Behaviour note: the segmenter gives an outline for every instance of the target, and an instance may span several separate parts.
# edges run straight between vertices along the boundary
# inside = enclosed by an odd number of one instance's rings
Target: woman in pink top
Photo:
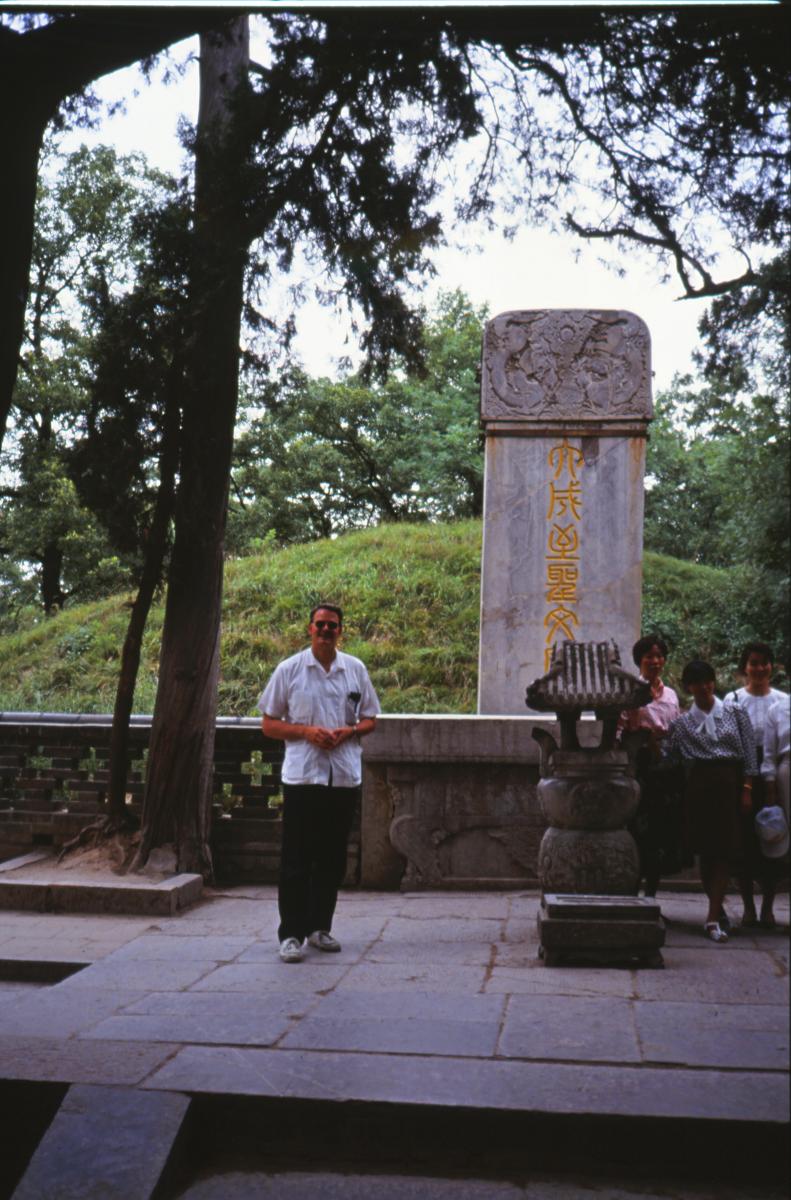
[[[667,645],[659,635],[652,634],[638,639],[633,648],[633,660],[643,680],[651,685],[652,699],[647,706],[623,712],[619,724],[620,733],[647,730],[650,738],[637,752],[636,776],[641,788],[640,806],[630,828],[639,849],[641,879],[645,879],[645,896],[655,896],[663,868],[672,872],[681,868],[678,860],[681,834],[676,772],[658,768],[661,744],[671,724],[681,713],[676,692],[664,683],[661,678],[668,652]]]

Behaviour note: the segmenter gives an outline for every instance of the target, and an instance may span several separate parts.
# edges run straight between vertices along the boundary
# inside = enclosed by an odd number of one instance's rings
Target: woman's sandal
[[[724,943],[728,941],[728,936],[726,932],[722,930],[718,922],[714,921],[705,923],[703,929],[705,937],[717,943]]]

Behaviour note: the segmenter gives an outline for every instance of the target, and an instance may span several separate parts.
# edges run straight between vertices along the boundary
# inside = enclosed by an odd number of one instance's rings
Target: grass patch
[[[479,520],[440,525],[392,525],[280,550],[267,548],[262,554],[228,562],[226,567],[219,711],[224,715],[254,715],[257,697],[276,662],[306,646],[307,611],[322,599],[340,604],[347,615],[343,648],[365,660],[386,712],[475,712],[477,678],[481,528]],[[118,596],[103,601],[76,606],[0,640],[0,710],[110,712],[113,706],[120,654],[129,614],[129,596]],[[734,683],[733,669],[740,645],[751,637],[772,638],[759,624],[746,573],[708,568],[649,553],[644,562],[643,629],[659,629],[673,645],[667,678],[676,682],[685,661],[698,655],[713,661],[722,685]],[[138,712],[153,711],[164,600],[154,605],[146,632],[134,708]]]

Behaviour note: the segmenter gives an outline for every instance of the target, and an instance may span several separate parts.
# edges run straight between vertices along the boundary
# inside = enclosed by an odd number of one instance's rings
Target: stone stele
[[[647,427],[652,415],[649,331],[640,318],[626,311],[565,309],[503,312],[485,327],[482,360],[481,418],[486,437],[478,713],[523,715],[525,688],[548,669],[552,645],[565,639],[594,642],[610,639],[630,648],[640,630],[642,567],[643,486]]]

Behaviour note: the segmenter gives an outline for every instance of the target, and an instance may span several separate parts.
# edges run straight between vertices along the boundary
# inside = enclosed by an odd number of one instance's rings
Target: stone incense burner
[[[632,776],[627,753],[615,747],[617,721],[621,710],[642,706],[651,700],[650,686],[621,668],[619,650],[614,641],[582,643],[567,641],[554,647],[549,672],[527,687],[527,706],[534,710],[556,712],[560,726],[560,747],[547,731],[534,727],[532,735],[540,747],[539,800],[548,825],[539,850],[538,869],[542,892],[615,896],[635,894],[639,878],[639,863],[636,843],[625,827],[637,809],[640,788]],[[578,724],[583,712],[592,710],[602,725],[602,737],[598,747],[582,746],[578,738]]]

